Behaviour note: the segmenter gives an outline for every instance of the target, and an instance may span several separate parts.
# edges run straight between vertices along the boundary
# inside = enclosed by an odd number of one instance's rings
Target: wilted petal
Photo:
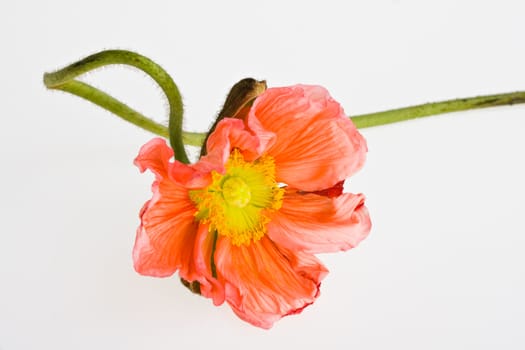
[[[174,179],[181,178],[191,178],[196,171],[179,162],[170,162],[173,153],[163,139],[155,138],[142,147],[134,163],[143,171],[150,169],[157,177],[152,186],[153,196],[151,200],[145,203],[140,213],[141,224],[137,230],[136,240],[133,252],[134,268],[141,274],[159,277],[169,276],[178,270],[181,277],[190,281],[197,280],[207,283],[205,277],[196,267],[200,262],[195,258],[200,256],[194,253],[196,248],[202,249],[202,243],[206,241],[197,234],[198,223],[193,219],[196,209],[194,203],[190,200],[188,188]]]
[[[248,125],[261,139],[260,151],[274,157],[277,170],[277,181],[285,183],[293,187],[308,191],[315,191],[325,189],[350,176],[362,167],[367,151],[366,142],[337,102],[333,100],[325,89],[318,86],[298,85],[290,87],[269,89],[254,102],[247,121]]]
[[[177,270],[191,262],[192,258],[192,250],[186,247],[194,247],[197,225],[194,220],[195,207],[188,197],[186,188],[168,180],[153,183],[154,197],[146,203],[141,212],[141,224],[137,231],[137,236],[133,254],[136,271],[142,274],[161,277],[171,275]]]
[[[146,169],[150,169],[155,174],[157,178],[168,178],[169,161],[173,156],[173,150],[169,147],[167,145],[164,139],[160,138],[154,138],[141,147],[138,155],[133,162],[143,173]]]
[[[215,234],[209,232],[209,224],[200,224],[198,230],[196,242],[194,249],[195,255],[195,263],[198,273],[206,278],[206,283],[201,283],[200,290],[202,295],[213,300],[215,305],[219,305],[223,303],[225,299],[225,293],[223,285],[213,276],[214,274],[213,269],[215,268],[213,260],[213,248],[217,238]]]
[[[313,253],[333,252],[353,248],[369,234],[371,228],[371,224],[367,209],[364,205],[364,196],[360,194],[353,194],[345,193],[333,198],[309,193],[305,194],[289,191],[284,196],[282,208],[273,214],[268,225],[268,236],[276,243],[294,251],[298,250]]]
[[[320,282],[327,272],[326,268],[313,256],[308,254],[293,252],[285,248],[278,247],[266,236],[261,239],[248,245],[233,246],[228,238],[219,237],[215,257],[220,282],[224,282],[226,293],[226,299],[236,314],[241,318],[257,326],[264,328],[270,328],[274,322],[284,316],[300,312],[314,301],[319,294]]]
[[[215,131],[208,137],[207,146],[208,151],[206,156],[201,157],[198,163],[192,167],[201,172],[209,172],[213,170],[220,172],[224,172],[224,165],[228,159],[233,148],[239,149],[247,159],[253,160],[258,155],[257,150],[259,143],[258,138],[245,128],[244,122],[239,119],[225,118],[217,124]]]

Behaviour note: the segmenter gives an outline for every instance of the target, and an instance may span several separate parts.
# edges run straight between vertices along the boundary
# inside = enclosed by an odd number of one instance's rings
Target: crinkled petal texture
[[[211,294],[214,289],[214,303],[221,303],[221,288],[212,277],[209,260],[212,242],[210,241],[207,229],[199,229],[199,224],[193,219],[196,209],[189,197],[188,188],[176,180],[177,176],[191,178],[183,172],[175,173],[176,168],[190,173],[191,169],[184,169],[185,165],[168,162],[174,153],[166,144],[164,140],[157,138],[144,145],[134,163],[143,171],[149,169],[156,175],[156,180],[152,185],[153,198],[145,204],[140,214],[141,224],[138,229],[133,253],[134,267],[140,274],[158,277],[167,277],[178,271],[180,277],[190,281],[199,281],[204,294]]]
[[[327,90],[319,86],[297,85],[292,87],[272,88],[267,90],[255,100],[247,119],[247,125],[261,138],[260,152],[274,157],[277,171],[277,181],[285,183],[292,187],[307,191],[323,190],[350,176],[360,169],[364,163],[367,150],[366,142],[337,102],[328,94]]]
[[[236,314],[244,320],[262,328],[270,328],[274,322],[286,315],[298,313],[313,302],[319,294],[320,282],[329,271],[312,255],[295,252],[278,246],[267,237],[261,239],[249,245],[234,246],[227,238],[219,237],[215,257],[219,280],[225,287],[226,299]]]
[[[224,173],[224,166],[228,159],[233,148],[239,149],[247,160],[252,160],[258,156],[257,150],[259,146],[259,140],[257,136],[245,128],[243,121],[239,119],[225,118],[218,123],[215,130],[209,137],[207,143],[207,155],[201,158],[193,167],[201,172],[208,172],[214,170],[220,173]]]
[[[364,162],[367,149],[365,140],[324,88],[316,86],[298,85],[293,87],[268,89],[256,99],[245,120],[226,118],[220,121],[208,140],[207,147],[208,153],[195,164],[190,166],[171,160],[173,153],[163,140],[155,139],[143,146],[135,162],[142,171],[149,169],[157,176],[153,186],[153,198],[144,205],[133,254],[136,269],[139,273],[159,277],[168,276],[177,271],[186,280],[200,282],[202,295],[213,299],[216,306],[226,301],[240,318],[262,328],[269,328],[281,317],[300,312],[318,297],[321,282],[328,271],[313,254],[346,250],[354,247],[369,234],[371,224],[362,194],[342,193],[344,180],[361,168]],[[241,154],[245,163],[271,159],[276,174],[271,181],[283,184],[284,195],[271,199],[279,202],[262,208],[261,213],[264,217],[264,231],[261,238],[252,238],[248,243],[234,244],[230,236],[209,230],[214,224],[209,218],[215,213],[197,210],[201,191],[208,191],[217,174],[228,175],[228,163],[234,149]],[[222,187],[213,187],[215,192],[220,192]],[[261,219],[255,216],[249,220]]]
[[[367,209],[364,205],[364,195],[345,193],[332,198],[311,193],[301,193],[296,191],[288,190],[284,197],[281,209],[272,214],[271,220],[268,225],[268,237],[277,244],[293,251],[302,251],[310,253],[318,253],[333,252],[341,250],[347,250],[354,247],[367,236],[371,228],[371,224]]]

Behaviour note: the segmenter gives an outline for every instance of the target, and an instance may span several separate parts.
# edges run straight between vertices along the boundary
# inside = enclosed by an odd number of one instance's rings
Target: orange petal
[[[219,236],[215,256],[219,281],[225,284],[226,300],[241,319],[263,328],[270,328],[274,322],[284,316],[300,312],[307,306],[314,302],[319,294],[320,281],[327,273],[326,268],[312,255],[293,251],[277,246],[266,236],[248,245],[233,246],[228,238]]]
[[[360,194],[351,194],[347,193],[331,198],[311,193],[303,194],[291,191],[287,191],[283,199],[282,206],[279,211],[272,213],[271,220],[268,224],[268,236],[276,243],[294,251],[298,250],[313,253],[333,252],[343,250],[347,250],[354,247],[370,233],[371,224],[367,209],[364,205],[364,196]]]
[[[194,165],[194,168],[201,172],[206,173],[214,170],[221,173],[224,172],[224,165],[228,159],[233,148],[238,148],[243,154],[247,160],[252,160],[258,156],[257,149],[259,145],[259,140],[250,131],[246,130],[242,120],[230,118],[225,118],[218,123],[216,128],[213,133],[209,136],[207,143],[208,154],[201,158],[198,163]]]
[[[145,204],[140,213],[141,223],[138,229],[133,253],[134,265],[137,272],[146,275],[161,277],[169,276],[178,270],[181,277],[190,281],[199,281],[205,288],[212,289],[208,282],[212,279],[204,261],[206,252],[211,249],[205,246],[210,243],[206,239],[207,231],[198,230],[198,226],[193,217],[197,209],[189,198],[188,187],[176,179],[191,180],[196,174],[195,170],[190,167],[179,162],[170,162],[173,153],[163,139],[154,139],[143,146],[134,163],[143,171],[150,169],[157,177],[152,187],[153,195],[152,199]]]
[[[214,241],[216,240],[216,236],[209,232],[209,224],[200,224],[198,230],[196,242],[194,249],[195,255],[195,262],[196,268],[200,275],[204,276],[206,281],[203,283],[201,280],[200,292],[202,296],[213,299],[214,305],[219,305],[223,303],[225,299],[225,293],[224,288],[217,279],[213,277],[212,266]]]
[[[361,168],[364,163],[367,149],[365,141],[341,107],[328,93],[324,88],[317,86],[298,85],[290,87],[269,89],[257,98],[252,107],[247,122],[249,126],[261,140],[260,151],[270,155],[276,160],[276,180],[306,191],[317,191],[330,187],[347,178]]]
[[[157,177],[164,178],[168,177],[169,160],[173,157],[173,150],[169,147],[167,145],[164,139],[160,138],[154,138],[140,148],[139,155],[134,159],[134,163],[143,173],[146,169],[150,169]]]
[[[161,138],[154,138],[144,145],[140,150],[138,155],[133,162],[143,173],[146,169],[150,169],[155,175],[158,180],[163,179],[170,179],[177,182],[186,184],[192,182],[195,187],[195,185],[206,186],[206,183],[209,182],[204,174],[198,172],[191,167],[178,161],[170,162],[170,160],[174,154],[173,150],[166,144],[166,140]]]
[[[145,204],[141,212],[141,224],[137,231],[137,235],[133,254],[135,269],[141,274],[160,277],[169,276],[179,269],[182,278],[193,280],[195,276],[183,276],[185,273],[191,275],[190,271],[195,269],[187,266],[192,263],[192,249],[187,249],[195,245],[197,226],[194,220],[195,207],[189,198],[187,189],[183,186],[168,180],[161,180],[154,183],[153,188],[154,194],[152,199]]]

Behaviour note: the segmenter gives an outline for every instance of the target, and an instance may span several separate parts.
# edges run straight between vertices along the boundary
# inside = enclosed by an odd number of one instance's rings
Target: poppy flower
[[[300,312],[318,297],[321,281],[328,271],[314,254],[346,250],[354,247],[369,234],[371,224],[362,194],[343,193],[343,181],[360,169],[364,163],[367,149],[365,141],[339,105],[324,88],[317,86],[297,85],[292,87],[270,88],[257,97],[244,119],[223,118],[207,140],[208,153],[195,164],[187,165],[171,160],[173,152],[163,139],[157,138],[143,146],[135,162],[142,172],[149,168],[156,176],[152,187],[153,197],[144,206],[140,214],[141,223],[138,229],[133,254],[135,270],[141,274],[160,277],[170,276],[176,271],[183,280],[199,283],[201,295],[212,299],[217,306],[226,301],[240,318],[258,327],[269,328],[281,317]]]

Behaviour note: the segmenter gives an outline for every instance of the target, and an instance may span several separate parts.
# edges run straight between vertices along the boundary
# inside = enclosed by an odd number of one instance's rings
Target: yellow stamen
[[[259,240],[266,232],[266,225],[269,220],[268,213],[281,207],[284,190],[278,186],[275,180],[275,165],[272,157],[264,156],[253,162],[246,162],[238,149],[233,150],[225,167],[225,174],[212,171],[212,182],[206,189],[193,191],[189,194],[197,207],[196,219],[205,223],[210,223],[210,230],[216,230],[219,234],[230,238],[233,244],[237,246]]]

